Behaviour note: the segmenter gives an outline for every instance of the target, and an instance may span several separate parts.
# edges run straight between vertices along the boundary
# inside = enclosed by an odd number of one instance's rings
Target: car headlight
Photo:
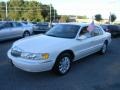
[[[11,55],[15,57],[20,57],[22,52],[24,51],[19,48],[15,46],[16,47],[12,47],[11,50]]]
[[[16,46],[15,46],[13,47],[12,47],[11,51],[17,51],[22,52],[23,50]]]
[[[49,58],[49,54],[47,53],[42,53],[44,54],[38,53],[34,53],[22,52],[21,55],[22,58],[34,60],[45,60]]]
[[[16,57],[20,57],[25,59],[36,60],[45,60],[49,58],[49,54],[47,53],[32,53],[26,52],[19,48],[19,47],[16,46],[12,48],[11,51],[11,55],[15,56]]]

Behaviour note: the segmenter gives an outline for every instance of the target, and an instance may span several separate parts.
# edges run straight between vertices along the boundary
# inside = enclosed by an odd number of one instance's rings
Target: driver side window
[[[85,36],[87,38],[91,37],[91,35],[89,31],[87,30],[88,26],[86,26],[82,28],[79,34],[79,36]]]

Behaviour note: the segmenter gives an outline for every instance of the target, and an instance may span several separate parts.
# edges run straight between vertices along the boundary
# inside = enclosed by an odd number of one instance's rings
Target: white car
[[[43,32],[43,33],[47,32],[50,28],[49,29],[49,24],[47,23],[36,23],[38,24],[34,25],[33,29],[34,33],[39,33]]]
[[[21,69],[25,71],[32,72],[40,72],[44,71],[53,70],[58,73],[63,75],[67,73],[69,70],[71,66],[71,63],[82,58],[91,54],[99,51],[102,54],[106,53],[107,47],[111,41],[111,34],[107,32],[104,31],[100,26],[96,25],[95,26],[94,30],[93,30],[90,32],[87,31],[88,24],[73,24],[67,23],[69,24],[59,24],[50,29],[47,33],[43,35],[39,35],[33,36],[23,39],[17,41],[13,44],[11,48],[8,52],[8,56],[11,60],[11,61],[16,67]]]

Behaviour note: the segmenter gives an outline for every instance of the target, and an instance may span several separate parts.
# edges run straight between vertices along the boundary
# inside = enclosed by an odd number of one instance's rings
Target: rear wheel
[[[105,41],[100,51],[100,54],[105,54],[107,50],[107,43]]]
[[[64,53],[58,57],[55,64],[53,69],[55,73],[56,72],[58,74],[63,75],[67,73],[70,69],[71,65],[71,59],[70,54],[66,53]]]
[[[30,34],[28,31],[26,31],[23,33],[23,37],[27,37],[31,35]]]

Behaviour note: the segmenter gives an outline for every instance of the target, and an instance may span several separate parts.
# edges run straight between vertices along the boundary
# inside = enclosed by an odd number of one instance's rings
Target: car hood
[[[34,35],[36,36],[32,36],[27,38],[21,39],[17,41],[13,44],[13,47],[15,47],[15,46],[21,49],[26,52],[43,53],[45,53],[56,49],[60,47],[58,46],[63,46],[63,47],[71,43],[71,39],[60,38],[54,37],[43,35]]]

